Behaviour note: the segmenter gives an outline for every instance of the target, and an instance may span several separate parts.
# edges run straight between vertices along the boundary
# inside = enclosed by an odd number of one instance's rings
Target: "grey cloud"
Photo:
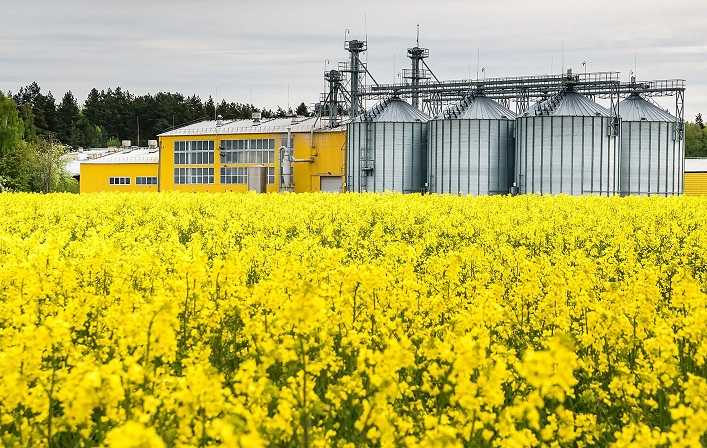
[[[291,102],[314,102],[323,88],[324,60],[330,60],[329,69],[348,57],[343,48],[345,30],[349,28],[348,38],[369,38],[369,51],[366,56],[371,72],[384,83],[394,81],[397,71],[408,66],[405,50],[415,44],[416,25],[420,23],[421,45],[430,48],[429,65],[443,79],[476,77],[478,51],[487,76],[516,76],[558,73],[563,66],[580,71],[585,60],[589,71],[621,71],[625,80],[634,66],[634,56],[637,52],[638,72],[648,77],[687,79],[686,118],[707,110],[705,46],[684,30],[700,30],[704,14],[690,13],[704,9],[696,0],[677,0],[670,5],[652,0],[599,0],[589,3],[553,0],[496,2],[463,0],[388,2],[372,0],[322,2],[313,0],[257,2],[134,0],[96,2],[87,0],[39,1],[8,3],[0,36],[0,91],[14,90],[36,80],[45,91],[52,90],[56,96],[71,89],[80,100],[93,88],[121,87],[137,94],[169,90],[204,97],[215,94],[230,101],[250,102],[251,84],[255,104],[271,108],[286,104],[288,83]]]

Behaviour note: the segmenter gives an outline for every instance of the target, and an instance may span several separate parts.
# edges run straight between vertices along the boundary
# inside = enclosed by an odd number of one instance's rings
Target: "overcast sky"
[[[120,87],[137,95],[164,91],[250,104],[267,108],[316,102],[324,87],[323,72],[347,57],[343,39],[368,39],[367,62],[378,83],[394,83],[397,73],[410,65],[405,50],[415,45],[416,24],[420,23],[420,46],[430,49],[429,66],[440,79],[474,78],[482,66],[486,77],[525,76],[558,73],[564,68],[587,72],[618,71],[624,81],[635,67],[639,80],[686,79],[685,118],[691,122],[699,111],[707,115],[707,8],[696,0],[598,0],[581,2],[569,0],[489,0],[325,1],[303,0],[234,1],[134,0],[113,1],[63,0],[3,1],[0,35],[0,90],[15,92],[35,80],[46,94],[50,90],[58,101],[70,89],[82,104],[91,88],[104,89]],[[657,99],[658,104],[674,112],[674,98]]]

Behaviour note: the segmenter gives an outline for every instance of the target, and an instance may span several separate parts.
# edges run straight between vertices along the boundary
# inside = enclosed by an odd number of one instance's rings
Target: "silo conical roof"
[[[446,118],[461,119],[480,119],[484,120],[505,119],[515,119],[516,117],[513,112],[491,99],[482,95],[470,95],[463,100],[458,104],[441,113],[437,118],[442,119]]]
[[[652,103],[641,97],[639,94],[634,93],[619,103],[619,112],[623,121],[642,121],[665,122],[672,122],[676,121],[674,116]]]
[[[529,108],[523,115],[526,116],[601,116],[610,117],[609,110],[584,96],[578,93],[569,91],[559,93],[537,103]]]
[[[378,104],[371,109],[360,116],[356,117],[354,121],[391,122],[402,123],[417,122],[421,122],[425,123],[431,119],[428,115],[414,107],[408,103],[397,97],[391,97]]]

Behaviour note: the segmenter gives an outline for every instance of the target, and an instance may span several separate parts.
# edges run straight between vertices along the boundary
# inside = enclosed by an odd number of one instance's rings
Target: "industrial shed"
[[[131,148],[109,153],[101,157],[83,161],[80,165],[80,193],[106,191],[121,191],[125,192],[150,191],[158,191],[158,174],[159,148],[153,147],[151,148]]]
[[[685,161],[684,186],[684,195],[707,195],[707,158],[686,158]]]
[[[265,166],[267,192],[285,191],[304,192],[329,191],[342,191],[345,160],[345,147],[346,135],[344,127],[327,128],[321,118],[311,117],[299,117],[263,119],[256,113],[252,119],[203,121],[159,134],[160,149],[159,168],[160,180],[159,191],[171,190],[201,192],[248,191],[249,167]],[[276,176],[285,164],[291,168],[292,176]]]

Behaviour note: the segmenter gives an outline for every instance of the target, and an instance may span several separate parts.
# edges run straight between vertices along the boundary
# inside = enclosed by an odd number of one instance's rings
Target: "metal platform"
[[[657,97],[675,96],[675,120],[684,124],[684,102],[685,80],[679,79],[636,81],[634,76],[630,82],[621,82],[619,72],[572,73],[571,69],[561,75],[548,75],[477,79],[439,80],[424,60],[429,57],[429,50],[418,46],[406,50],[411,61],[411,69],[404,69],[401,84],[380,84],[376,82],[365,64],[361,60],[360,55],[367,50],[367,42],[358,40],[345,41],[345,48],[350,54],[349,61],[340,63],[337,70],[346,78],[330,85],[330,93],[323,99],[331,104],[327,107],[323,103],[319,110],[331,110],[336,107],[347,111],[351,120],[365,111],[366,100],[378,101],[394,96],[409,99],[413,105],[429,115],[434,116],[470,95],[482,95],[491,98],[521,116],[533,103],[547,99],[563,91],[572,91],[583,94],[593,100],[598,98],[608,100],[613,117],[619,117],[618,103],[622,97],[635,93],[649,99]],[[334,106],[332,101],[344,101],[341,105]]]

